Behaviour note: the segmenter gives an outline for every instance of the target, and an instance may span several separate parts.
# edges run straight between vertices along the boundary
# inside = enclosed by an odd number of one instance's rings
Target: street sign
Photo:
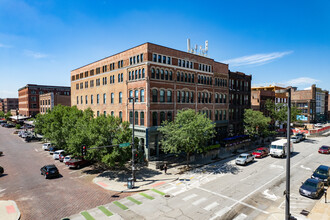
[[[120,146],[118,147],[125,147],[130,146],[130,143],[123,143],[118,145]]]

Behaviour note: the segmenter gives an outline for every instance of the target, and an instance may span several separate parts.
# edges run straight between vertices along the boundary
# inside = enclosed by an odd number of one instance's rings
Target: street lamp
[[[134,159],[135,151],[134,136],[134,132],[135,118],[134,105],[135,101],[139,98],[135,97],[129,97],[128,100],[131,101],[132,101],[133,113],[132,133],[132,177],[133,181],[136,181],[135,172],[135,157]]]
[[[287,146],[286,153],[287,151],[286,160],[286,189],[285,194],[286,198],[285,217],[286,220],[290,220],[291,219],[290,208],[290,134],[291,128],[290,130],[291,118],[291,88],[286,89],[276,90],[275,93],[288,93],[288,99],[287,106],[288,104],[287,119]]]

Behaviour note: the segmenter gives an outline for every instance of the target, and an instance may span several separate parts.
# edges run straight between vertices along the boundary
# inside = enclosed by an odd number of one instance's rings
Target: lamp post
[[[135,172],[135,163],[134,159],[135,151],[134,134],[135,117],[134,106],[134,104],[137,99],[137,97],[129,97],[128,100],[131,101],[132,101],[133,113],[133,117],[132,121],[133,119],[132,126],[132,177],[133,181],[136,181]]]
[[[290,208],[290,152],[290,134],[291,128],[290,130],[291,118],[291,88],[286,89],[276,90],[275,93],[288,93],[288,99],[287,103],[288,107],[287,116],[287,140],[286,153],[287,151],[286,160],[286,189],[285,193],[286,199],[285,198],[286,203],[285,210],[285,218],[286,220],[290,220],[291,219]]]

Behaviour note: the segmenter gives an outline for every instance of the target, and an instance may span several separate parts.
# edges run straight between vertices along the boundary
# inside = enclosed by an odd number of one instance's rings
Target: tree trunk
[[[188,151],[187,155],[187,159],[186,157],[187,160],[186,163],[188,169],[189,165],[190,153]]]

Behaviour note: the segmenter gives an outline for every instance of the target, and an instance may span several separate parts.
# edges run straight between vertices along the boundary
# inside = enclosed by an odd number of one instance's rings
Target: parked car
[[[64,163],[68,162],[69,160],[73,158],[72,155],[66,155],[63,160]]]
[[[52,146],[52,144],[50,143],[45,143],[42,145],[42,149],[46,151],[49,151]]]
[[[319,180],[321,180],[325,185],[329,186],[330,180],[330,167],[323,165],[321,165],[316,169],[311,177],[312,178]]]
[[[268,156],[269,150],[268,152],[268,148],[260,147],[262,148],[258,148],[251,154],[256,158],[262,158]]]
[[[53,159],[58,160],[59,159],[59,155],[64,155],[65,151],[64,153],[64,150],[58,150],[54,152],[53,155]]]
[[[299,133],[295,135],[301,138],[300,139],[301,141],[306,139],[306,135],[303,133]]]
[[[15,127],[15,125],[7,123],[8,124],[6,124],[3,126],[7,128],[11,128]]]
[[[330,146],[326,146],[324,145],[320,147],[318,151],[319,153],[324,154],[329,154],[330,152]]]
[[[8,123],[4,122],[6,123],[2,123],[1,126],[4,127],[6,127],[4,126]]]
[[[51,146],[49,149],[49,154],[53,155],[52,154],[56,151],[61,149],[57,149],[59,148],[55,146]]]
[[[60,162],[63,162],[65,157],[66,157],[67,153],[63,153],[65,154],[59,154],[59,158],[58,158]]]
[[[241,154],[237,157],[235,161],[237,165],[245,165],[250,162],[254,161],[254,156],[252,154],[248,153],[244,153],[242,154]]]
[[[319,197],[322,193],[324,190],[324,185],[322,181],[317,179],[309,178],[303,183],[299,190],[299,193],[303,196],[305,196],[311,198],[319,198]]]
[[[294,143],[299,143],[300,141],[300,137],[296,136],[293,136],[289,139]]]
[[[59,172],[57,168],[54,164],[50,165],[46,165],[44,166],[39,170],[41,171],[41,175],[44,175],[46,179],[50,177],[58,177],[60,176]]]
[[[42,138],[36,135],[29,135],[25,137],[25,141],[27,142],[36,141],[41,141],[42,139]]]
[[[27,133],[27,131],[21,130],[23,131],[19,131],[18,134],[19,137],[22,137],[23,134]]]
[[[21,138],[25,138],[30,135],[32,135],[32,133],[28,131],[26,131],[21,134]]]
[[[0,174],[1,176],[4,172],[4,168],[0,166]]]
[[[318,123],[313,126],[317,127],[323,127],[323,124],[322,123]]]
[[[83,159],[85,158],[80,157],[78,158],[72,158],[64,164],[70,168],[75,168],[80,169],[82,167],[90,164],[90,161],[88,160]]]

